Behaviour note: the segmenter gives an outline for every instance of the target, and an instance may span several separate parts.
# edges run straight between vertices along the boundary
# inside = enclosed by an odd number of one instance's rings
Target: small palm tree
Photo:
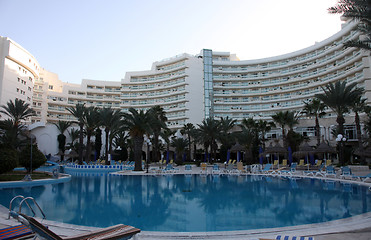
[[[159,148],[159,137],[161,133],[162,130],[167,128],[166,122],[167,120],[166,114],[163,108],[157,105],[153,107],[149,110],[150,126],[151,131],[150,132],[152,135],[152,140],[153,148],[152,152],[153,156],[153,161],[156,162],[159,160],[160,151]]]
[[[78,150],[79,158],[78,163],[81,165],[83,162],[83,135],[84,129],[85,115],[86,109],[85,104],[76,104],[76,106],[74,107],[69,107],[65,108],[76,118],[77,118],[77,122],[79,126],[80,129],[79,134],[79,152]]]
[[[130,136],[133,140],[134,148],[134,158],[135,164],[134,171],[142,171],[142,150],[144,139],[144,135],[150,131],[149,118],[149,113],[142,110],[138,111],[133,108],[129,108],[129,113],[124,113],[123,124],[128,131]]]
[[[113,126],[117,125],[118,122],[120,122],[122,115],[120,111],[121,110],[114,110],[111,108],[103,108],[103,109],[99,111],[99,112],[101,123],[105,130],[105,159],[107,163],[108,161],[108,153],[110,152],[111,148],[110,146],[109,148],[109,135],[111,130]]]
[[[56,126],[60,133],[57,137],[58,143],[58,147],[61,152],[61,160],[63,163],[64,157],[65,148],[66,142],[66,137],[64,134],[64,133],[72,124],[72,122],[64,121],[59,120],[57,123],[54,123],[55,127]]]
[[[172,147],[174,147],[177,154],[177,159],[174,160],[178,162],[176,163],[181,163],[182,161],[182,156],[184,152],[187,148],[188,144],[188,140],[187,139],[179,138],[173,138],[171,144]]]
[[[355,99],[350,107],[351,109],[355,114],[355,121],[357,136],[358,141],[358,145],[360,152],[363,152],[363,143],[361,129],[359,113],[364,112],[366,112],[367,106],[368,108],[366,101],[368,100],[360,96],[359,98]],[[364,164],[365,162],[365,156],[363,155],[361,155],[361,163]]]
[[[86,149],[86,154],[85,158],[87,162],[90,162],[91,154],[91,137],[97,127],[99,127],[100,123],[101,123],[98,109],[94,107],[90,107],[86,109],[85,113],[84,122],[86,133],[87,138]]]
[[[279,125],[282,129],[282,133],[283,143],[286,149],[288,146],[287,147],[288,144],[287,137],[285,128],[287,125],[292,132],[294,126],[297,124],[298,124],[298,117],[296,113],[291,111],[280,111],[282,112],[278,112],[274,115],[272,115],[272,117],[273,121]]]
[[[186,135],[188,140],[188,160],[190,161],[192,159],[191,152],[191,148],[192,140],[191,142],[192,136],[193,134],[194,136],[195,126],[191,123],[187,123],[186,125],[185,123],[180,131],[182,135]]]
[[[170,150],[170,146],[171,140],[174,135],[176,132],[177,131],[173,130],[166,128],[168,129],[165,129],[161,132],[160,136],[165,140],[166,144],[166,148],[167,154],[168,154]]]
[[[24,101],[19,99],[15,99],[14,103],[12,100],[8,101],[6,105],[2,105],[0,108],[0,112],[6,115],[10,118],[2,121],[2,128],[4,132],[3,135],[3,142],[10,146],[14,148],[18,148],[20,146],[21,142],[19,138],[21,134],[25,135],[24,129],[24,125],[21,123],[31,116],[35,116],[35,112],[31,109],[29,104],[24,102]]]
[[[227,159],[227,153],[233,145],[235,142],[235,135],[232,131],[236,123],[236,120],[228,117],[225,118],[221,117],[219,121],[220,123],[219,130],[218,139],[221,144],[220,148],[220,152],[221,154],[220,158],[224,163]]]
[[[308,101],[304,101],[304,105],[303,112],[306,116],[311,117],[315,117],[315,128],[317,139],[317,146],[320,145],[321,137],[320,131],[319,118],[323,117],[326,113],[325,114],[326,105],[318,99],[314,98],[313,100]]]
[[[198,136],[199,141],[204,143],[205,151],[206,155],[208,152],[208,148],[210,145],[210,150],[213,159],[216,159],[216,150],[217,146],[216,141],[218,138],[218,136],[220,128],[220,122],[212,118],[208,118],[204,120],[203,120],[201,124],[198,124],[197,134]]]
[[[338,134],[344,134],[344,122],[345,124],[344,114],[349,113],[349,108],[354,100],[359,98],[363,94],[364,90],[363,88],[358,88],[356,83],[352,83],[347,85],[346,81],[337,81],[339,82],[329,84],[322,88],[324,93],[320,94],[316,94],[315,97],[319,99],[327,106],[333,110],[337,115],[336,121],[338,124]]]

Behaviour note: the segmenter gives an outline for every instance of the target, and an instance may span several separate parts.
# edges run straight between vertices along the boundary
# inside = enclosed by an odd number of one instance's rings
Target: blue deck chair
[[[309,236],[310,237],[302,237],[298,236],[300,237],[292,236],[284,236],[278,235],[276,238],[276,240],[314,240],[314,238]]]
[[[131,226],[120,224],[90,232],[88,233],[75,236],[66,237],[62,237],[58,235],[42,224],[32,217],[25,215],[20,213],[17,218],[21,223],[31,229],[37,235],[39,239],[54,240],[66,240],[91,239],[97,239],[95,240],[102,239],[129,239],[141,231],[141,230]]]
[[[220,165],[214,164],[212,170],[212,174],[220,174],[221,172],[219,166]]]
[[[292,174],[296,172],[297,163],[292,163],[289,170],[284,170],[278,171],[279,174],[284,175],[294,175]]]
[[[272,165],[273,164],[266,164],[264,168],[261,170],[260,171],[261,173],[268,174],[271,169]]]
[[[341,168],[341,173],[340,177],[344,179],[347,178],[352,178],[351,168],[350,170],[349,166],[345,166]]]
[[[190,174],[192,171],[192,166],[190,165],[185,165],[185,172],[186,174]]]
[[[319,170],[311,170],[302,172],[305,174],[303,175],[312,176],[320,176],[324,177],[325,171],[326,173],[325,168],[325,163],[321,163],[321,166],[320,164]]]
[[[351,177],[361,181],[365,182],[371,179],[371,173],[369,173],[369,174],[361,176],[354,175]]]
[[[16,225],[18,226],[13,226],[1,229],[0,230],[0,239],[5,240],[17,239],[22,238],[30,237],[34,235],[33,232],[24,225]]]
[[[336,177],[336,173],[334,167],[331,165],[330,165],[326,167],[326,170],[325,177],[331,177],[329,176]]]

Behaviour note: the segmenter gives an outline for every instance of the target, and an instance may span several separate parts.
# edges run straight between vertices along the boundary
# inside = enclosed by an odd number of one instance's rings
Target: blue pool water
[[[125,176],[93,175],[84,174],[84,176],[73,176],[70,182],[39,187],[7,189],[0,190],[0,203],[7,207],[11,199],[17,195],[30,196],[34,197],[46,214],[47,219],[74,224],[101,227],[122,223],[134,226],[146,231],[213,231],[244,230],[288,226],[322,222],[349,217],[371,211],[371,193],[366,187],[316,179],[298,179],[294,180],[271,177],[245,176],[186,176],[182,175],[166,176]],[[22,211],[27,209],[25,205]]]

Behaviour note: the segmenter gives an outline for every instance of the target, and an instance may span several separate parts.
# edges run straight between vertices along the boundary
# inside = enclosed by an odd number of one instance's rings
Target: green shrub
[[[14,169],[18,164],[18,152],[15,150],[11,148],[7,148],[5,147],[0,149],[0,174],[8,172]]]
[[[43,165],[46,161],[46,157],[44,155],[38,148],[37,144],[34,144],[32,147],[32,170],[36,169]],[[28,144],[25,148],[24,147],[20,153],[19,160],[19,164],[24,167],[26,168],[27,172],[30,172],[31,168],[30,170],[31,164],[30,166],[31,155],[31,151],[30,144]]]

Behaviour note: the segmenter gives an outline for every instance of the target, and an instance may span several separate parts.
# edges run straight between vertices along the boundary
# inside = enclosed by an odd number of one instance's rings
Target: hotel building
[[[229,117],[240,121],[244,118],[271,120],[272,115],[280,111],[301,111],[305,101],[312,99],[326,84],[340,81],[355,82],[360,87],[365,87],[365,97],[370,105],[371,88],[370,53],[356,48],[345,48],[343,42],[361,37],[354,22],[343,23],[342,30],[330,37],[307,48],[283,55],[255,60],[239,60],[236,55],[228,52],[217,52],[210,49],[204,49],[197,55],[182,54],[152,64],[152,69],[145,71],[128,72],[121,81],[82,80],[82,84],[72,84],[60,81],[56,74],[39,67],[34,57],[17,44],[8,38],[0,37],[0,54],[2,58],[0,65],[0,103],[5,104],[9,99],[20,98],[31,104],[38,114],[31,121],[45,127],[45,123],[74,119],[65,108],[84,102],[87,106],[110,107],[127,111],[130,107],[146,110],[157,105],[163,106],[168,118],[168,126],[173,129],[179,129],[186,123],[200,124],[207,117]],[[336,115],[329,110],[326,117],[320,120],[322,137],[332,141],[331,129],[336,123]],[[314,120],[302,117],[296,131],[308,136],[314,136]],[[354,118],[350,113],[346,118],[346,133],[349,139],[355,139]],[[268,137],[278,137],[281,133],[281,129],[271,130]],[[48,143],[51,135],[41,142]]]

